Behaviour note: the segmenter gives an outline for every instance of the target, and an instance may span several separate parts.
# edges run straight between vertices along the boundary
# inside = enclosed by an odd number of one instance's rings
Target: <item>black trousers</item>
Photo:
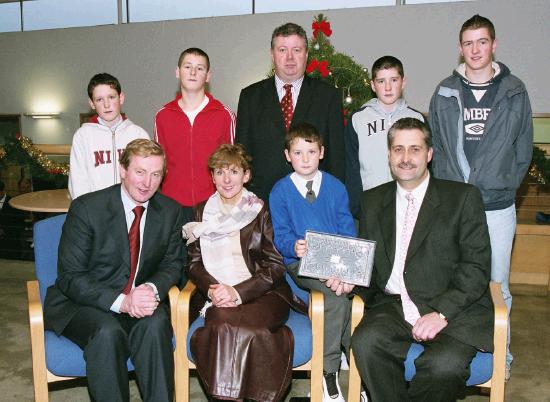
[[[130,356],[134,365],[139,388],[144,401],[157,402],[172,402],[174,391],[174,368],[172,339],[173,333],[166,304],[161,304],[151,316],[139,319],[133,318],[126,314],[119,314],[102,311],[93,307],[83,306],[70,322],[62,334],[83,349],[89,391],[95,402],[129,402],[128,372],[126,362]]]
[[[388,302],[366,309],[364,317],[352,336],[352,348],[361,377],[369,392],[373,402],[404,402],[408,401],[419,402],[455,401],[460,393],[464,391],[466,381],[470,374],[470,363],[476,353],[476,349],[441,332],[433,341],[422,343],[426,350],[415,360],[416,374],[408,386],[404,378],[404,365],[409,347],[414,340],[412,336],[412,327],[404,318],[400,300],[396,298],[388,298]]]

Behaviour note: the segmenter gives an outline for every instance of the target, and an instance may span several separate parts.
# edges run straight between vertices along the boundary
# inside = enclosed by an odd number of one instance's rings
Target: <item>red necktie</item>
[[[130,276],[126,285],[123,291],[124,294],[129,294],[132,288],[137,268],[137,264],[139,255],[140,245],[140,221],[143,213],[145,209],[143,206],[136,206],[133,210],[135,217],[128,233],[130,253]]]
[[[292,90],[292,84],[286,84],[282,87],[286,90],[285,94],[281,100],[280,106],[283,114],[285,127],[287,132],[289,128],[293,117],[293,104],[291,88]]]

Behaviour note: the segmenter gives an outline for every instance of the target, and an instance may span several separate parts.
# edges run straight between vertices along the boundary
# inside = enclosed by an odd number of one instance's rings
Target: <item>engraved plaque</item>
[[[305,239],[307,243],[307,249],[306,254],[301,260],[298,275],[323,279],[327,279],[331,277],[335,277],[345,282],[368,287],[371,280],[376,242],[362,239],[311,231],[306,231]]]

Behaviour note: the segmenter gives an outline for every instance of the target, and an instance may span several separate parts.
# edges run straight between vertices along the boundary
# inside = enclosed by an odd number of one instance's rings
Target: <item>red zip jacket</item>
[[[209,101],[205,107],[196,117],[192,126],[187,116],[178,105],[179,95],[157,112],[155,119],[155,140],[160,143],[166,153],[167,163],[167,172],[162,187],[162,194],[172,198],[184,206],[190,207],[209,198],[214,193],[215,189],[207,164],[208,158],[221,143],[233,143],[235,132],[235,117],[234,113],[211,95],[207,93]]]

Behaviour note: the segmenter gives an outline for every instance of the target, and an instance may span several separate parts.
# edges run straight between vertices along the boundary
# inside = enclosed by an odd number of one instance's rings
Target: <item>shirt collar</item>
[[[396,180],[397,188],[397,195],[403,199],[405,199],[406,194],[410,192],[413,195],[414,199],[418,201],[418,205],[421,204],[426,193],[429,182],[430,176],[429,171],[428,174],[424,180],[414,189],[411,191],[404,189]]]
[[[278,93],[281,93],[283,90],[283,88],[286,83],[275,74],[275,83],[277,90]],[[300,78],[296,80],[288,83],[292,85],[294,89],[298,90],[301,86],[303,82],[305,76],[301,76]]]
[[[294,180],[294,182],[301,186],[303,186],[304,189],[305,187],[307,182],[313,180],[313,188],[315,188],[321,180],[322,176],[321,170],[317,170],[317,171],[314,177],[310,179],[306,179],[299,175],[295,172],[292,173]]]
[[[123,184],[121,184],[120,188],[121,194],[121,198],[123,205],[125,214],[127,214],[131,212],[138,204],[133,201],[124,188]],[[141,205],[146,209],[147,209],[149,201],[148,201],[144,203]]]

